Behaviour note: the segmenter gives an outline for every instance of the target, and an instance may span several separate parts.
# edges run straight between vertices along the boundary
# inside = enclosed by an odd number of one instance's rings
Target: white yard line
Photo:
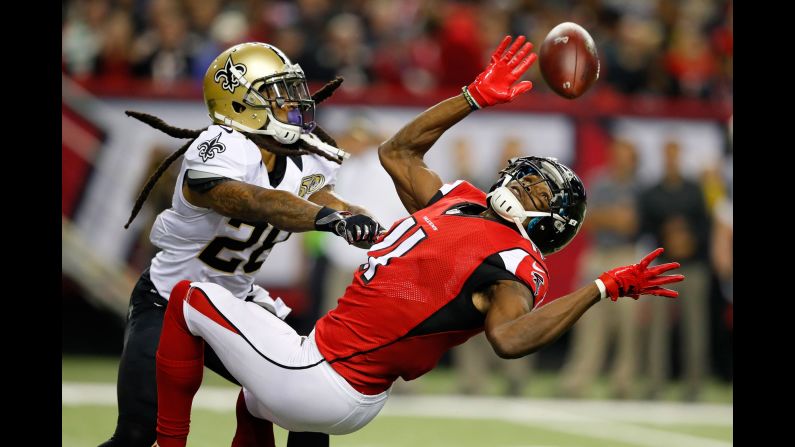
[[[62,406],[98,405],[103,406],[117,406],[116,385],[111,384],[64,382],[62,386]],[[194,399],[193,408],[225,412],[227,411],[234,412],[239,390],[234,388],[216,387],[201,387]]]
[[[733,425],[732,404],[688,404],[671,402],[617,401],[546,399],[452,396],[391,396],[383,412],[406,416],[413,414],[478,419],[487,418],[489,414],[496,414],[496,418],[526,421],[574,421],[607,420],[627,422],[662,424]]]
[[[648,447],[686,446],[691,447],[728,447],[731,443],[708,438],[635,425],[637,423],[715,425],[729,427],[733,425],[733,406],[716,404],[686,404],[667,402],[558,400],[455,396],[413,396],[397,395],[390,398],[381,414],[388,416],[453,418],[458,419],[490,419],[504,421],[576,435],[618,441]],[[115,384],[63,383],[62,388],[62,406],[93,405],[116,406]],[[201,387],[194,401],[194,408],[233,413],[238,392],[235,388]]]
[[[421,396],[413,397],[395,396],[388,401],[382,414],[396,416],[414,416],[501,420],[564,433],[623,442],[648,447],[686,446],[691,447],[729,447],[731,443],[692,435],[668,431],[662,428],[641,427],[632,423],[717,425],[731,427],[733,423],[732,405],[661,403],[614,401],[512,399],[484,397],[437,396]]]

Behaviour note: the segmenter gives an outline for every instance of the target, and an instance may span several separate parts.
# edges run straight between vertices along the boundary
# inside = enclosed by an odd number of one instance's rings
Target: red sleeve
[[[505,269],[514,275],[530,288],[534,296],[534,307],[538,307],[547,303],[546,294],[548,289],[549,281],[549,276],[547,268],[544,262],[539,258],[534,257],[530,252],[522,248],[512,248],[498,253],[505,267]]]

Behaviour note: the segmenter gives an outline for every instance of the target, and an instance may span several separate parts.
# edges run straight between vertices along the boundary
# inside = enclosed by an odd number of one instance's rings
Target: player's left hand
[[[388,232],[380,223],[376,222],[379,226],[378,233],[372,240],[365,240],[349,244],[358,248],[365,249],[370,249],[374,245],[382,240],[382,237]]]
[[[609,297],[614,301],[623,296],[638,299],[640,295],[649,294],[674,298],[678,296],[678,292],[659,286],[684,280],[684,275],[661,275],[666,272],[680,267],[679,263],[675,262],[663,264],[649,268],[649,264],[665,250],[659,247],[642,259],[640,263],[616,268],[603,273],[599,278],[604,284]]]
[[[380,233],[382,228],[380,224],[370,217],[363,214],[353,215],[343,220],[344,224],[341,230],[338,234],[344,238],[348,243],[359,248],[369,248],[374,244]]]
[[[334,233],[343,238],[350,244],[354,245],[360,248],[368,248],[373,245],[382,231],[382,227],[379,222],[364,214],[358,214],[354,215],[347,211],[338,211],[324,206],[318,213],[315,219],[315,229],[321,231],[325,231]]]
[[[525,36],[520,35],[507,51],[505,50],[512,40],[511,36],[506,36],[491,57],[490,63],[486,68],[471,84],[464,88],[464,95],[470,95],[478,109],[510,101],[515,97],[531,89],[534,84],[530,81],[523,81],[513,85],[537,59],[537,55],[531,52],[533,44],[529,42],[525,43]]]

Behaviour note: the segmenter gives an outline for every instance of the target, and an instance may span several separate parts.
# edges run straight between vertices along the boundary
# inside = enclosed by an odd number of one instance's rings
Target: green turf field
[[[601,383],[586,400],[554,400],[554,375],[540,372],[521,398],[501,398],[502,383],[494,377],[489,388],[492,395],[481,397],[453,396],[454,381],[450,371],[440,370],[431,373],[412,384],[407,393],[396,393],[376,419],[363,429],[351,435],[331,437],[331,446],[462,446],[550,447],[555,446],[664,446],[715,447],[732,445],[731,387],[725,384],[711,383],[705,397],[710,403],[686,404],[670,401],[655,403],[636,401],[620,402],[601,400],[607,388]],[[115,424],[116,415],[114,386],[117,363],[113,358],[63,358],[62,443],[63,447],[94,446],[107,439]],[[209,371],[194,403],[189,446],[228,446],[234,430],[234,402],[237,390]],[[286,432],[276,427],[277,445],[285,446]],[[671,399],[678,395],[678,388],[674,386],[665,394]]]

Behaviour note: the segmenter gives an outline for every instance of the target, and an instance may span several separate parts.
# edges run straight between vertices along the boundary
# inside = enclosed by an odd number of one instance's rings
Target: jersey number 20
[[[213,269],[228,273],[234,273],[237,268],[245,259],[232,256],[229,260],[222,259],[218,256],[223,249],[234,251],[242,251],[251,247],[259,241],[266,230],[271,230],[263,241],[260,247],[252,252],[243,266],[243,271],[248,275],[260,269],[264,261],[257,261],[264,251],[269,250],[277,243],[287,239],[291,233],[283,233],[267,223],[249,224],[237,219],[230,219],[228,224],[236,228],[245,225],[253,227],[250,237],[245,241],[223,236],[217,237],[199,254],[198,258]]]

